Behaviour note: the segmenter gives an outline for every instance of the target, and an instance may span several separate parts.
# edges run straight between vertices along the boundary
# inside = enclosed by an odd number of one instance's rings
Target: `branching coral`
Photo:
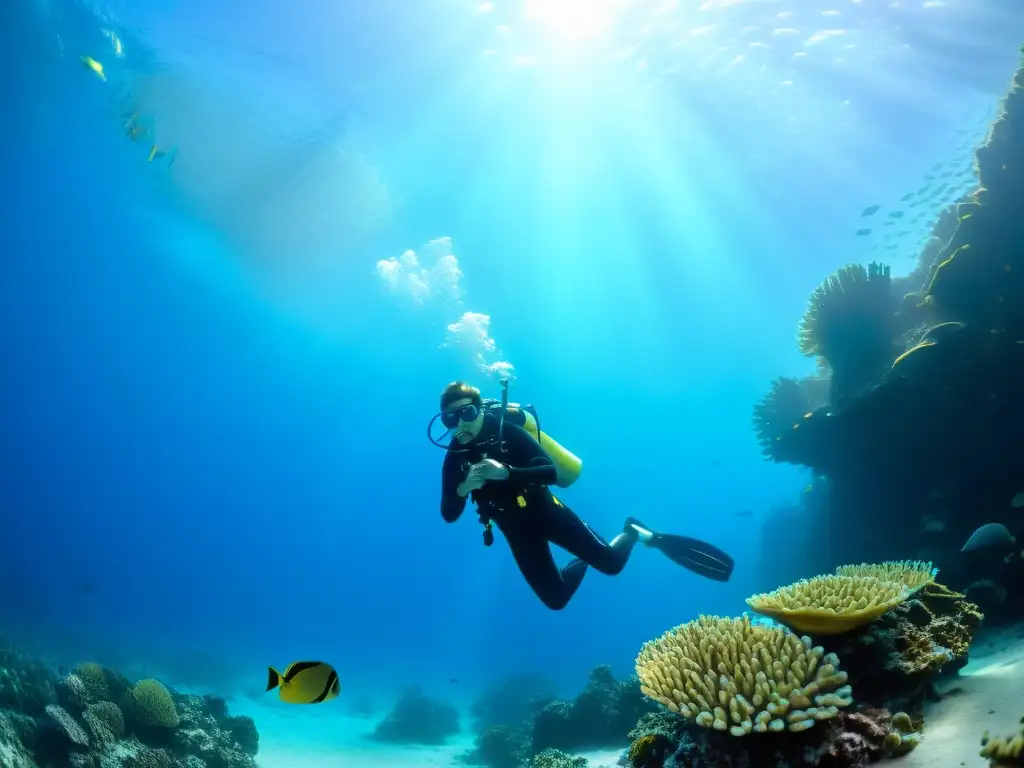
[[[832,401],[854,394],[878,377],[899,352],[894,340],[899,334],[895,315],[899,304],[892,294],[890,269],[886,266],[873,262],[866,267],[852,263],[834,272],[813,291],[798,331],[798,342],[801,353],[809,357],[824,357],[833,372]]]
[[[821,635],[843,634],[872,621],[901,603],[909,596],[909,591],[901,582],[880,579],[874,576],[825,575],[799,581],[771,592],[752,596],[745,601],[756,612],[770,616],[800,631]]]
[[[752,419],[753,427],[763,454],[767,458],[773,458],[773,448],[780,435],[789,430],[807,414],[827,402],[828,388],[828,379],[811,376],[800,380],[782,377],[772,382],[770,392],[754,406]]]
[[[890,756],[901,756],[911,751],[920,743],[921,733],[915,729],[911,718],[906,712],[898,712],[891,718],[891,730],[886,734],[884,742],[884,752]]]
[[[804,731],[817,721],[831,719],[852,702],[846,674],[838,669],[838,658],[811,644],[810,638],[799,638],[781,627],[752,624],[747,617],[735,619],[704,615],[644,644],[635,662],[643,693],[701,727],[713,728],[739,737],[753,732]]]
[[[1024,718],[1022,718],[1020,731],[1012,737],[1003,737],[991,738],[988,730],[984,734],[981,741],[982,747],[980,755],[985,758],[989,759],[991,768],[1015,768],[1024,765]]]

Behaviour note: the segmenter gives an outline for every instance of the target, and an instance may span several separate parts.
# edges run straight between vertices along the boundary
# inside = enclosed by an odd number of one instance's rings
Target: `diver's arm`
[[[464,510],[468,493],[463,494],[463,473],[461,465],[452,452],[446,454],[442,469],[441,510],[441,514],[444,520],[449,523],[457,521]]]
[[[508,460],[505,464],[509,472],[507,481],[525,485],[552,485],[557,483],[557,474],[555,466],[536,440],[523,428],[513,424],[506,423],[503,428]]]

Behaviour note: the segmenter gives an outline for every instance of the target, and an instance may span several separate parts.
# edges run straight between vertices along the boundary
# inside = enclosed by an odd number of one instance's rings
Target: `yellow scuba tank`
[[[505,412],[505,420],[521,427],[537,440],[556,468],[557,486],[563,488],[571,486],[579,477],[582,471],[582,460],[551,437],[548,433],[540,431],[538,421],[531,406],[523,406],[517,403],[509,403]]]

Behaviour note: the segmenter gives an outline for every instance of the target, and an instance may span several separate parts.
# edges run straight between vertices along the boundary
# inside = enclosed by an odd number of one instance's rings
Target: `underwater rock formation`
[[[571,702],[554,701],[541,708],[534,716],[531,741],[533,751],[538,752],[548,748],[575,750],[620,744],[642,715],[655,709],[654,705],[644,697],[636,680],[617,681],[608,666],[599,666],[590,671],[588,682],[581,693]]]
[[[35,766],[72,766],[76,768],[106,768],[112,766],[171,768],[255,768],[254,758],[258,751],[258,734],[251,718],[230,715],[223,698],[180,695],[155,680],[143,680],[133,685],[121,674],[93,663],[81,664],[62,678],[45,665],[7,648],[0,657],[0,676],[8,683],[0,688],[5,694],[0,712],[0,764],[7,768],[31,768]]]
[[[474,748],[459,759],[465,764],[484,766],[488,768],[516,768],[533,765],[529,761],[552,751],[576,751],[593,748],[620,747],[640,717],[657,709],[657,705],[642,694],[638,679],[617,680],[608,666],[601,665],[590,670],[585,688],[571,701],[552,700],[545,696],[534,696],[537,690],[547,690],[547,684],[531,678],[510,678],[507,682],[513,691],[519,691],[521,701],[510,708],[501,707],[507,716],[522,711],[523,701],[531,702],[531,710],[523,716],[504,724],[486,727],[477,733]],[[501,690],[500,684],[480,700],[488,701]],[[492,712],[489,704],[485,709]]]
[[[940,561],[953,587],[963,590],[982,578],[993,582],[1003,591],[995,617],[1012,617],[1024,604],[1024,568],[987,566],[960,556],[959,548],[981,521],[1002,523],[1024,541],[1021,518],[1009,509],[1009,499],[1024,488],[1024,453],[1016,447],[1024,430],[1024,229],[1024,64],[1020,66],[984,143],[974,152],[979,188],[940,214],[912,276],[890,281],[889,294],[903,297],[893,317],[882,311],[860,331],[844,330],[870,313],[844,310],[871,282],[871,266],[839,271],[816,291],[802,325],[800,347],[807,354],[827,356],[833,396],[830,402],[799,416],[795,386],[773,384],[772,392],[755,408],[755,429],[763,451],[773,461],[807,467],[829,480],[829,498],[817,523],[816,562],[834,563],[866,557],[916,556]],[[893,342],[896,353],[874,371],[864,350],[874,350],[881,361],[886,337]],[[885,304],[878,288],[876,306]],[[987,520],[976,518],[985,509]]]
[[[896,341],[901,331],[898,324],[897,311],[900,305],[893,294],[889,267],[873,262],[866,267],[859,264],[849,264],[836,271],[818,286],[810,297],[807,309],[800,323],[798,338],[799,350],[806,356],[823,358],[831,371],[830,403],[838,403],[843,399],[857,394],[876,380],[900,351]]]
[[[473,749],[460,757],[460,762],[467,765],[489,768],[518,768],[531,756],[532,752],[528,729],[521,725],[490,725],[476,735]]]
[[[439,745],[444,743],[452,736],[460,732],[458,711],[450,705],[434,700],[417,687],[411,687],[405,690],[387,716],[377,724],[369,738],[376,741],[397,744]]]
[[[505,678],[486,688],[472,705],[470,712],[475,729],[481,731],[491,726],[504,725],[517,725],[527,720],[538,710],[555,699],[554,688],[551,682],[539,676],[522,673]]]
[[[829,380],[824,377],[807,377],[800,379],[781,377],[772,382],[770,392],[754,406],[752,422],[763,455],[767,458],[773,458],[773,445],[784,433],[792,429],[805,415],[827,403],[828,397]]]

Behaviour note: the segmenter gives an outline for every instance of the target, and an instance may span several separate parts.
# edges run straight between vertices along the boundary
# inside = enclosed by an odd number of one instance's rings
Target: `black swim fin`
[[[657,549],[674,562],[701,576],[715,581],[726,582],[730,579],[735,565],[733,558],[718,548],[706,542],[694,538],[678,535],[658,533],[635,518],[627,518],[627,527],[633,526],[651,534],[651,538],[644,541],[645,545]]]

